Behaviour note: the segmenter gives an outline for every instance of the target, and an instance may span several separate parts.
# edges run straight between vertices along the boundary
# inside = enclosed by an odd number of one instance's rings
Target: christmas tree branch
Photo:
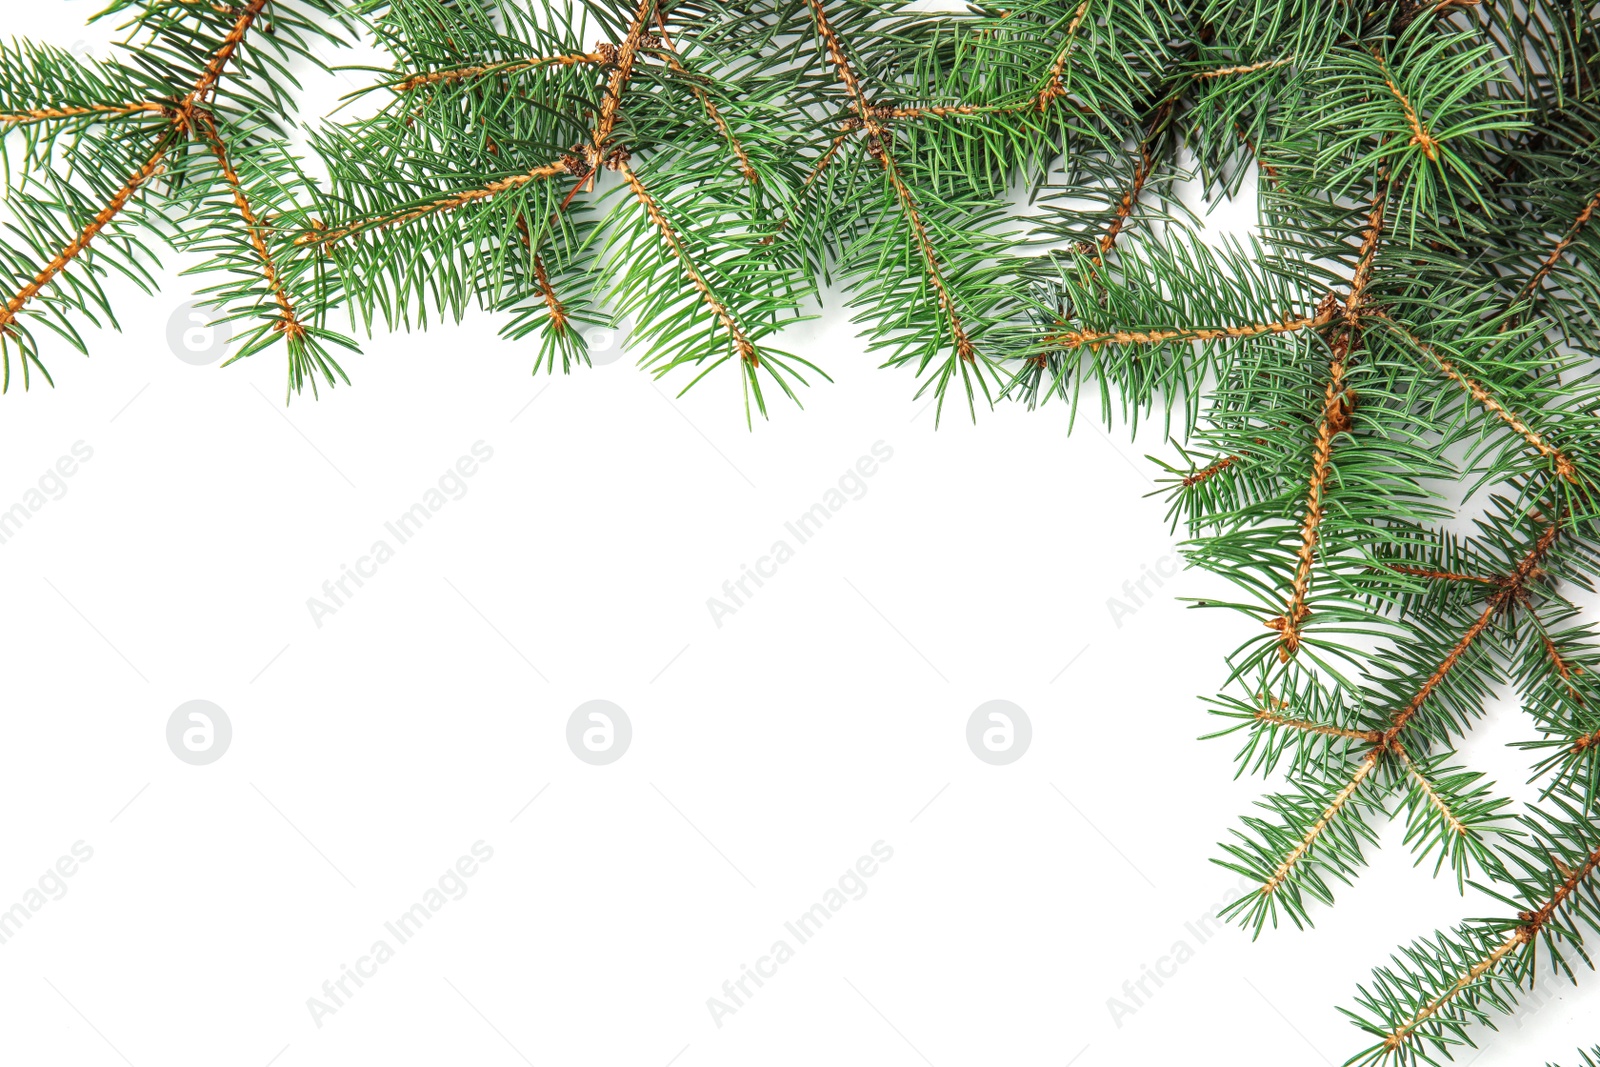
[[[541,165],[522,173],[499,179],[479,187],[450,193],[398,210],[342,223],[332,228],[312,228],[296,236],[294,245],[316,244],[327,250],[339,242],[366,232],[396,228],[436,214],[451,212],[472,204],[488,200],[532,182],[550,179],[567,173],[579,178],[580,184],[590,173],[574,156]]]
[[[1296,570],[1285,612],[1265,624],[1279,632],[1279,658],[1285,663],[1298,652],[1301,642],[1301,624],[1310,613],[1307,604],[1335,438],[1350,429],[1353,400],[1345,382],[1347,363],[1360,337],[1359,317],[1384,221],[1389,186],[1385,183],[1374,198],[1347,298],[1344,303],[1344,323],[1333,342],[1327,382],[1312,451],[1312,463],[1302,520]],[[1324,303],[1331,316],[1333,300]]]
[[[1586,203],[1566,232],[1533,275],[1522,288],[1517,297],[1519,301],[1531,295],[1560,261],[1561,257],[1577,238],[1600,207],[1600,192],[1596,192]]]
[[[1506,958],[1525,946],[1532,944],[1554,915],[1579,888],[1600,866],[1600,849],[1591,852],[1580,867],[1564,872],[1565,876],[1553,894],[1535,910],[1522,912],[1519,917],[1522,921],[1508,936],[1480,958],[1450,986],[1428,1002],[1407,1020],[1384,1035],[1381,1049],[1387,1054],[1404,1046],[1421,1026],[1479,983],[1490,977]]]
[[[852,101],[860,127],[867,135],[868,151],[881,165],[886,180],[902,213],[923,261],[927,278],[934,291],[938,307],[946,320],[957,356],[963,362],[974,362],[975,352],[947,283],[939,257],[911,191],[907,186],[892,153],[893,135],[883,124],[876,110],[869,105],[843,45],[829,20],[823,0],[806,0],[812,11],[817,32],[822,39],[828,57]]]
[[[1449,832],[1458,836],[1466,836],[1470,831],[1452,810],[1439,791],[1413,759],[1403,745],[1396,741],[1390,746],[1419,790],[1448,828]]]
[[[1374,747],[1360,761],[1355,772],[1328,804],[1321,814],[1278,865],[1259,890],[1261,896],[1270,897],[1283,885],[1297,865],[1305,858],[1321,837],[1344,811],[1362,784],[1378,765],[1385,749]]]
[[[0,346],[11,335],[18,316],[30,300],[37,296],[71,265],[123,209],[139,190],[161,171],[175,136],[170,130],[162,139],[143,166],[129,177],[84,229],[70,242],[0,309]],[[9,383],[9,361],[5,365],[5,382]]]
[[[414,73],[395,81],[384,83],[381,87],[403,94],[420,88],[515,74],[552,66],[606,65],[616,58],[612,53],[598,51],[508,60],[491,64],[481,64]]]
[[[147,183],[160,172],[177,138],[191,127],[193,110],[196,104],[215,89],[232,58],[241,46],[268,0],[254,0],[239,13],[228,34],[211,54],[199,79],[174,108],[160,108],[170,121],[143,166],[130,176],[78,234],[0,309],[0,346],[13,333],[18,316],[26,306],[81,256],[96,238],[126,207]],[[126,105],[129,114],[149,110],[143,103]],[[9,361],[6,361],[5,378],[9,384]]]
[[[305,328],[299,319],[280,276],[279,268],[265,241],[266,228],[252,206],[239,176],[230,160],[227,146],[212,116],[202,109],[196,108],[193,113],[195,121],[217,160],[224,181],[246,229],[248,240],[258,259],[269,290],[279,309],[279,320],[276,328],[292,343],[304,338]]]
[[[726,141],[738,163],[740,172],[750,184],[759,184],[759,176],[753,166],[742,144],[705,90],[691,81],[690,88],[710,119]],[[655,15],[658,35],[664,52],[671,68],[678,73],[687,73],[672,42],[668,29],[665,13],[658,7]]]
[[[1521,437],[1540,455],[1551,461],[1556,472],[1564,479],[1574,482],[1578,470],[1567,455],[1553,445],[1542,435],[1530,427],[1524,419],[1508,409],[1475,379],[1461,372],[1451,360],[1441,355],[1430,345],[1420,339],[1410,330],[1381,312],[1375,312],[1374,316],[1428,357],[1437,371],[1458,386],[1487,411]]]
[[[0,113],[0,126],[12,128],[35,123],[89,117],[105,119],[114,119],[138,114],[165,113],[170,110],[169,105],[151,102],[139,102],[128,104],[104,104],[35,109],[12,113]]]
[[[758,351],[731,310],[717,294],[687,250],[682,239],[666,217],[660,205],[651,195],[625,158],[616,157],[608,164],[618,170],[694,288],[728,334],[734,353],[741,363],[753,368],[760,364]]]
[[[1156,345],[1174,342],[1204,342],[1288,334],[1302,330],[1319,328],[1331,321],[1334,311],[1320,308],[1315,314],[1292,319],[1285,318],[1275,322],[1241,324],[1218,327],[1201,327],[1155,330],[1119,330],[1086,332],[1067,329],[1047,335],[1043,343],[1049,347],[1070,350],[1081,348],[1097,349],[1109,345]]]

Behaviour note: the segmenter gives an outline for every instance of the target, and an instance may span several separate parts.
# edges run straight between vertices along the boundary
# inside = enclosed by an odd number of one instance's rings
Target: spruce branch
[[[666,217],[660,205],[652,196],[629,165],[625,156],[618,155],[607,161],[609,166],[619,171],[643,209],[697,292],[728,334],[735,356],[753,370],[761,365],[758,352],[743,328],[726,305],[721,300],[685,248],[684,242]]]
[[[1600,210],[1600,191],[1587,200],[1565,233],[1518,293],[1518,300],[1525,299],[1538,289],[1591,220],[1597,210]]]
[[[873,0],[579,3],[463,0],[113,0],[105,15],[130,19],[116,60],[86,60],[28,41],[0,46],[0,103],[9,234],[0,248],[0,352],[43,374],[34,323],[82,349],[81,324],[115,323],[109,278],[152,289],[155,243],[202,254],[198,297],[224,320],[251,323],[232,362],[281,343],[292,389],[344,380],[333,314],[365,329],[431,326],[481,308],[528,348],[534,373],[586,364],[588,327],[628,325],[641,368],[692,388],[728,364],[751,422],[773,387],[796,400],[815,366],[776,348],[780,331],[836,295],[854,312],[867,347],[938,399],[1052,401],[1105,421],[1158,419],[1175,455],[1154,461],[1188,560],[1233,590],[1205,601],[1250,619],[1209,707],[1238,746],[1236,770],[1275,778],[1258,807],[1221,846],[1220,862],[1256,883],[1227,912],[1259,935],[1269,920],[1307,924],[1372,857],[1381,817],[1400,817],[1413,862],[1490,893],[1501,913],[1410,944],[1358,994],[1354,1014],[1374,1044],[1357,1059],[1413,1064],[1449,1054],[1527,988],[1536,952],[1570,977],[1594,922],[1600,776],[1600,633],[1573,596],[1600,576],[1600,235],[1594,177],[1600,154],[1600,17],[1546,0],[1515,6],[1433,0],[1325,5],[1028,0],[941,14]],[[362,115],[342,110],[312,128],[307,160],[289,142],[298,68],[327,69],[310,45],[351,29],[388,57],[366,71]],[[1524,708],[1535,803],[1518,814],[1462,756],[1460,741],[1507,689]],[[1259,223],[1248,240],[1208,240],[1198,214],[1253,188]]]

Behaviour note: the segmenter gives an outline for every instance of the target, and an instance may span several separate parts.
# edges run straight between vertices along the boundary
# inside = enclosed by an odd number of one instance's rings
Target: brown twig
[[[178,108],[179,113],[184,113],[214,90],[231,59],[242,45],[254,23],[270,0],[252,0],[249,4],[240,10],[238,18],[218,49],[210,58],[200,79]]]
[[[1190,473],[1183,477],[1181,483],[1184,488],[1191,488],[1196,485],[1200,484],[1231,467],[1242,458],[1238,455],[1231,454],[1213,462],[1204,468]]]
[[[1247,65],[1232,66],[1197,72],[1191,76],[1197,79],[1208,79],[1255,72],[1260,70],[1273,68],[1289,64],[1293,61],[1292,57],[1285,56],[1277,59],[1259,62]]]
[[[1371,743],[1381,735],[1376,731],[1359,731],[1316,723],[1306,720],[1286,716],[1262,707],[1254,714],[1257,720],[1306,732],[1356,741]]]
[[[809,187],[823,172],[857,126],[851,126],[835,137],[830,146],[816,162],[806,180],[805,187]]]
[[[603,97],[598,121],[593,131],[592,142],[597,154],[603,153],[608,145],[619,114],[623,94],[631,77],[640,47],[643,43],[650,14],[655,7],[656,0],[642,0],[635,12],[627,35],[617,51],[616,60]]]
[[[10,113],[0,113],[0,125],[14,128],[32,123],[85,117],[114,118],[143,113],[162,113],[167,111],[167,105],[150,102],[139,102],[120,105],[89,105],[36,109]]]
[[[1497,580],[1490,578],[1467,574],[1406,565],[1390,564],[1389,569],[1403,574],[1440,580],[1477,582],[1487,584],[1495,584]]]
[[[882,129],[872,107],[867,103],[858,79],[843,47],[827,16],[822,0],[807,0],[813,14],[817,30],[824,43],[825,50],[847,92],[864,128],[874,134],[882,134]]]
[[[1066,90],[1063,79],[1067,62],[1077,43],[1077,33],[1092,0],[1082,0],[1067,28],[1065,41],[1052,64],[1049,81],[1036,97],[1036,108],[1041,111],[1045,110],[1053,100],[1065,94]]]
[[[561,203],[560,210],[565,211],[580,190],[592,187],[609,149],[611,136],[618,118],[623,94],[630,80],[639,50],[645,44],[646,28],[651,13],[655,8],[656,0],[640,0],[629,27],[629,31],[621,45],[615,47],[612,69],[603,92],[598,118],[591,132],[590,143],[583,150],[586,166],[585,174],[575,183]]]
[[[558,298],[549,280],[543,258],[535,254],[534,263],[537,281],[544,301],[550,314],[551,324],[558,333],[564,333],[568,325],[568,316],[565,306]]]

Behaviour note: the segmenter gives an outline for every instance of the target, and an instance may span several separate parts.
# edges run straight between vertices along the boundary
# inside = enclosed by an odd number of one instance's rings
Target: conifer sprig
[[[1349,1013],[1371,1040],[1355,1063],[1432,1063],[1478,1037],[1549,966],[1571,978],[1596,927],[1600,853],[1600,640],[1573,597],[1600,572],[1600,178],[1600,13],[1559,0],[1379,2],[1028,0],[943,14],[875,0],[358,0],[117,0],[106,14],[131,20],[119,59],[89,62],[28,41],[0,46],[0,107],[11,230],[0,251],[0,359],[41,374],[38,324],[84,349],[80,323],[115,322],[104,279],[114,271],[150,289],[152,242],[203,252],[201,297],[223,317],[253,323],[234,359],[285,346],[291,390],[345,378],[330,352],[355,343],[327,326],[336,311],[358,332],[450,321],[477,307],[502,316],[506,337],[537,343],[532,369],[571,371],[588,360],[584,329],[629,321],[641,365],[684,386],[737,373],[747,420],[824,372],[775,346],[783,329],[837,294],[887,366],[910,367],[939,401],[1061,403],[1105,419],[1161,419],[1175,452],[1157,463],[1190,562],[1234,590],[1205,600],[1244,624],[1210,707],[1240,746],[1238,770],[1280,779],[1227,843],[1218,862],[1257,881],[1227,912],[1258,936],[1281,919],[1306,925],[1372,857],[1382,818],[1400,818],[1415,863],[1490,894],[1496,914],[1408,945],[1360,991]],[[337,115],[312,127],[306,163],[289,147],[295,64],[322,67],[318,47],[354,32],[382,47],[356,118]],[[1514,806],[1457,752],[1462,737],[1503,693],[1525,707],[1535,804]],[[1210,240],[1178,192],[1192,181],[1207,203],[1253,191],[1259,216],[1246,240]]]

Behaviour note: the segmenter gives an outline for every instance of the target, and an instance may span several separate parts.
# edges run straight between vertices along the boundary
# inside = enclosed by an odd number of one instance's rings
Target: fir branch
[[[582,178],[588,174],[581,163],[571,157],[535,167],[525,172],[492,181],[480,187],[450,193],[397,210],[366,218],[344,222],[332,228],[316,226],[296,236],[294,245],[316,244],[327,250],[343,240],[368,232],[401,227],[436,214],[452,212],[472,204],[488,200],[529,183],[550,179],[565,174],[574,174]]]
[[[1597,192],[1587,201],[1563,236],[1518,293],[1516,298],[1519,302],[1532,294],[1560,261],[1563,256],[1580,234],[1600,207],[1600,192]]]
[[[1448,828],[1450,833],[1459,836],[1466,836],[1469,832],[1466,826],[1452,810],[1439,791],[1428,778],[1402,745],[1395,743],[1392,749],[1424,798]]]
[[[176,135],[170,132],[159,143],[146,162],[136,173],[129,177],[84,229],[51,260],[0,309],[0,352],[6,339],[12,335],[17,318],[27,303],[43,291],[77,259],[147,183],[161,172]],[[5,380],[9,384],[9,361],[6,361]]]
[[[893,134],[883,125],[879,112],[868,104],[858,77],[825,9],[824,0],[807,0],[828,57],[851,100],[862,130],[867,134],[868,152],[880,163],[886,181],[892,191],[923,261],[926,276],[934,291],[937,305],[946,320],[957,356],[964,363],[974,362],[975,351],[948,285],[940,259],[915,200],[903,177],[892,152]],[[1084,0],[1084,9],[1090,0]]]
[[[213,118],[208,112],[197,108],[193,113],[195,123],[214,154],[233,202],[245,226],[248,240],[260,262],[260,266],[272,297],[279,309],[279,319],[275,328],[293,343],[305,338],[306,329],[300,320],[280,276],[279,268],[263,236],[266,228],[252,206],[242,182],[229,157],[228,148]]]
[[[751,184],[759,184],[760,179],[743,146],[719,110],[704,89],[690,81],[691,91],[704,109],[707,115],[727,142],[738,163],[740,172]],[[658,7],[656,11],[657,34],[669,64],[673,70],[681,74],[687,73],[679,57],[668,30],[665,13]]]
[[[1262,61],[1253,64],[1237,65],[1194,72],[1191,77],[1198,79],[1206,79],[1227,77],[1235,75],[1246,74],[1287,65],[1293,62],[1293,57],[1287,56],[1275,59]]]
[[[1312,462],[1301,527],[1296,569],[1285,613],[1268,620],[1265,625],[1279,632],[1279,660],[1286,662],[1298,652],[1301,644],[1301,624],[1310,613],[1307,602],[1317,549],[1335,437],[1350,430],[1353,399],[1345,382],[1347,363],[1359,339],[1359,316],[1382,231],[1389,189],[1386,182],[1374,198],[1344,306],[1344,325],[1333,342],[1323,402],[1312,452]],[[1330,318],[1333,300],[1325,302]]]
[[[1487,389],[1478,381],[1460,371],[1453,361],[1441,355],[1431,346],[1388,316],[1379,312],[1374,316],[1427,356],[1439,373],[1452,381],[1487,411],[1521,437],[1540,455],[1550,460],[1557,474],[1570,482],[1576,480],[1577,468],[1564,452],[1550,443],[1543,435],[1532,429],[1522,417],[1509,410]]]
[[[1466,653],[1488,628],[1496,616],[1522,600],[1526,595],[1528,582],[1539,572],[1539,565],[1554,545],[1561,527],[1560,520],[1547,524],[1545,529],[1512,570],[1494,582],[1495,592],[1491,594],[1481,612],[1427,677],[1409,701],[1395,713],[1381,743],[1385,747],[1392,745]]]
[[[1158,345],[1173,342],[1203,342],[1287,334],[1326,325],[1333,318],[1334,310],[1323,308],[1312,315],[1295,318],[1284,318],[1274,322],[1241,324],[1218,327],[1199,327],[1148,331],[1142,330],[1119,330],[1088,332],[1065,330],[1045,336],[1044,345],[1068,351],[1081,348],[1097,349],[1107,345]]]
[[[1371,52],[1386,87],[1401,105],[1405,120],[1411,131],[1410,144],[1418,145],[1429,160],[1433,161],[1437,159],[1439,144],[1420,120],[1412,103],[1405,93],[1396,85],[1379,51],[1374,48]]]
[[[1341,787],[1314,822],[1272,872],[1259,889],[1260,896],[1270,897],[1282,887],[1296,867],[1312,850],[1325,832],[1343,812],[1362,784],[1377,767],[1385,749],[1374,747],[1362,759],[1348,781]]]
[[[215,90],[231,60],[242,44],[268,0],[253,0],[239,14],[228,34],[210,56],[198,81],[174,107],[159,109],[169,117],[169,123],[144,165],[126,180],[78,234],[0,309],[0,347],[13,333],[17,318],[27,304],[57,278],[88,249],[97,236],[115,219],[142,188],[159,173],[179,134],[189,129],[195,104]],[[128,114],[150,110],[144,103],[126,105]],[[9,383],[9,361],[6,361],[5,378]]]
[[[886,144],[880,142],[878,155],[886,178],[895,195],[923,259],[928,279],[935,291],[938,305],[946,318],[957,355],[964,362],[971,363],[975,358],[975,352],[945,278],[940,259],[910,190],[903,179]]]
[[[1509,956],[1534,942],[1560,908],[1600,866],[1600,849],[1594,849],[1579,867],[1564,872],[1565,876],[1556,889],[1537,909],[1519,913],[1520,922],[1507,937],[1478,959],[1450,986],[1422,1006],[1415,1014],[1383,1035],[1379,1050],[1384,1056],[1404,1047],[1422,1026],[1490,976]]]
[[[565,333],[568,328],[568,313],[566,307],[558,298],[551,284],[543,258],[536,254],[533,259],[541,298],[549,312],[552,328],[558,333]]]
[[[615,59],[615,54],[597,51],[518,59],[489,64],[482,64],[420,72],[380,85],[399,94],[411,92],[419,88],[515,74],[551,66],[607,65]]]
[[[1180,480],[1182,488],[1189,489],[1206,481],[1225,471],[1241,460],[1242,456],[1230,454],[1211,463],[1205,467],[1184,475]]]
[[[625,158],[618,156],[607,163],[620,173],[692,285],[727,333],[734,352],[741,363],[753,368],[760,365],[759,353],[743,327],[712,287],[685,247],[684,242],[666,217],[660,205],[647,190]]]
[[[170,109],[168,105],[151,102],[135,102],[137,103],[115,105],[101,104],[32,109],[13,113],[0,113],[0,125],[9,128],[35,123],[82,118],[114,119],[131,115],[149,113],[166,114]]]

